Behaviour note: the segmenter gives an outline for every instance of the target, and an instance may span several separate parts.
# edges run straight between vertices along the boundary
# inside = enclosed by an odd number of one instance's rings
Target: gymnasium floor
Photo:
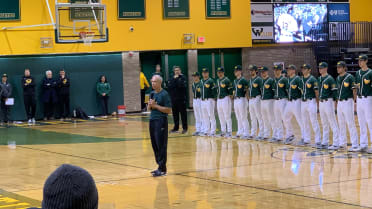
[[[93,175],[99,191],[100,205],[99,209],[120,209],[124,208],[143,209],[147,208],[212,209],[254,209],[335,208],[343,209],[372,208],[372,184],[371,171],[372,155],[350,154],[339,152],[318,151],[311,148],[304,148],[252,141],[217,139],[190,136],[195,127],[190,128],[189,135],[170,135],[168,153],[168,176],[159,178],[150,177],[150,171],[156,167],[149,138],[147,116],[133,115],[121,120],[115,119],[88,121],[43,123],[30,128],[22,125],[0,128],[0,209],[25,208],[32,206],[40,206],[44,181],[61,163],[75,164],[86,169]],[[7,145],[12,141],[16,141],[16,148]]]

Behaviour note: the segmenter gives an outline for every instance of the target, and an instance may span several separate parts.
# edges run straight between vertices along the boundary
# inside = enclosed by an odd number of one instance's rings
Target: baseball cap
[[[303,69],[311,69],[311,66],[308,64],[304,64],[300,67]]]
[[[282,70],[282,65],[274,65],[273,69],[274,67],[274,70]]]
[[[193,71],[192,76],[200,76],[200,73],[198,72],[194,72]]]
[[[249,65],[248,69],[250,70],[254,70],[257,71],[258,69],[259,68],[255,65]]]
[[[344,61],[340,61],[337,63],[337,67],[346,67],[346,63]]]
[[[239,71],[240,70],[241,71],[242,70],[242,66],[240,65],[238,65],[234,67],[234,70]]]
[[[365,61],[368,60],[368,56],[366,54],[363,54],[359,55],[358,59],[361,60]]]
[[[208,68],[203,68],[202,70],[203,74],[205,72],[209,72]]]
[[[218,67],[217,70],[217,72],[225,72],[223,67]]]
[[[8,75],[7,74],[3,74],[2,77],[8,77]]]
[[[269,70],[266,66],[262,66],[258,69],[261,71],[268,71]]]
[[[288,66],[288,70],[296,70],[297,69],[295,65],[291,64]]]
[[[325,62],[320,62],[319,64],[319,68],[328,68],[328,64]]]

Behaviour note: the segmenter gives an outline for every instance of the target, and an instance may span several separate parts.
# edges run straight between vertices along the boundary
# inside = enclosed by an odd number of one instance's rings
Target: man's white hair
[[[49,74],[47,73],[52,73],[52,71],[51,70],[47,70],[46,73],[47,76]]]
[[[159,75],[153,75],[152,79],[154,80],[158,80],[162,83],[163,82],[163,78]]]

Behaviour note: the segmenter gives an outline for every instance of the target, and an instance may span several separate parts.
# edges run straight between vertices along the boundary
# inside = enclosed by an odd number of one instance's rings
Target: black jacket
[[[8,82],[4,84],[4,83],[1,82],[0,85],[0,96],[3,98],[9,98],[11,96],[12,92],[12,88],[11,84],[8,83]]]
[[[70,84],[70,80],[66,75],[64,79],[61,78],[63,77],[59,77],[58,82],[57,80],[58,89],[58,93],[61,95],[69,95],[70,91],[69,92]]]
[[[31,76],[27,77],[25,76],[24,75],[22,79],[21,83],[22,81],[23,93],[25,95],[34,95],[35,93],[35,81],[33,77]]]
[[[168,82],[168,89],[172,101],[186,101],[186,91],[187,85],[185,76],[181,74],[178,78],[173,78],[175,77],[170,78]]]
[[[43,80],[42,86],[43,88],[43,92],[42,101],[46,103],[49,102],[57,103],[57,93],[56,91],[57,83],[54,79],[49,79],[45,77]]]

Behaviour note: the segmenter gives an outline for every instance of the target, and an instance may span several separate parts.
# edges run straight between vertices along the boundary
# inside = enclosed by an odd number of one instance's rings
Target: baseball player
[[[218,77],[217,82],[217,109],[220,122],[221,129],[221,133],[216,136],[221,137],[232,137],[232,130],[231,109],[231,100],[230,96],[232,92],[232,84],[230,80],[224,75],[224,68],[222,67],[218,67],[217,72]]]
[[[202,124],[201,119],[202,121],[201,102],[201,92],[202,84],[201,86],[200,76],[199,72],[194,72],[192,75],[194,81],[192,85],[193,97],[193,107],[194,111],[195,123],[196,132],[193,133],[193,136],[198,136],[201,132],[202,134]]]
[[[261,100],[261,112],[264,123],[264,139],[269,139],[271,135],[271,134],[272,129],[274,134],[274,128],[275,124],[271,117],[274,115],[273,108],[274,97],[275,85],[275,81],[270,76],[269,78],[268,71],[269,69],[265,66],[264,66],[260,68],[261,72],[261,76],[263,80],[262,90],[261,91],[262,95]]]
[[[263,82],[262,78],[258,76],[258,70],[257,66],[253,65],[250,65],[249,68],[251,77],[248,82],[249,92],[249,111],[251,119],[251,134],[252,138],[260,140],[263,140],[263,122],[261,114],[261,90]],[[259,130],[257,135],[257,122],[258,124]]]
[[[328,69],[328,64],[325,62],[320,62],[319,65],[319,70],[321,75],[318,80],[320,91],[319,95],[320,105],[319,103],[320,116],[323,129],[323,137],[321,147],[317,145],[317,148],[330,149],[336,149],[336,146],[332,146],[328,147],[329,141],[329,126],[331,126],[333,134],[333,142],[337,144],[339,137],[339,130],[336,119],[335,112],[335,102],[337,98],[337,86],[335,81],[332,76],[328,75],[327,71]]]
[[[201,103],[202,117],[202,132],[199,136],[215,136],[216,129],[215,110],[215,83],[213,79],[209,77],[209,71],[206,67],[202,69],[202,74],[203,78],[201,81],[202,88],[201,89],[202,99]]]
[[[372,89],[371,83],[372,79],[372,70],[368,68],[367,64],[368,62],[368,55],[359,55],[359,65],[361,69],[356,73],[356,85],[358,89],[357,108],[357,112],[358,120],[360,128],[360,147],[362,152],[368,151],[368,153],[372,153],[372,150],[368,150],[368,142],[367,125],[370,132],[370,135],[372,135]]]
[[[291,122],[293,116],[295,117],[301,131],[301,136],[303,136],[303,130],[301,116],[301,100],[300,102],[302,91],[302,82],[299,76],[296,75],[296,69],[297,69],[295,65],[289,65],[287,70],[288,76],[288,101],[285,110],[284,115],[285,119],[284,123],[286,128],[286,138],[284,142],[286,144],[291,144],[295,138],[293,134],[293,130]]]
[[[249,123],[247,119],[248,115],[248,101],[246,97],[246,95],[248,88],[248,82],[242,75],[242,67],[239,65],[234,67],[234,73],[236,78],[233,83],[233,88],[234,106],[235,114],[237,119],[238,125],[237,136],[241,136],[241,139],[247,139],[251,138],[250,134],[250,130]]]
[[[315,146],[321,146],[321,136],[320,129],[317,117],[317,100],[319,92],[318,91],[318,82],[315,77],[311,75],[311,66],[308,64],[304,64],[301,68],[303,73],[302,82],[303,86],[302,88],[303,90],[301,102],[301,115],[303,126],[304,133],[302,142],[301,140],[298,145],[303,146],[309,145],[311,141],[311,133],[310,124],[311,123],[314,132],[315,138]]]
[[[355,78],[351,74],[347,73],[347,69],[346,64],[343,60],[337,63],[337,71],[339,75],[336,80],[338,89],[337,100],[338,98],[337,111],[338,122],[340,133],[340,137],[338,142],[332,144],[334,145],[333,149],[347,149],[346,123],[350,134],[350,138],[352,145],[349,151],[360,151],[358,140],[358,136],[354,116],[354,102],[356,99]]]
[[[272,140],[269,141],[274,142],[278,142],[282,140],[283,140],[283,134],[284,136],[283,130],[284,112],[288,99],[288,94],[287,90],[288,86],[288,79],[284,76],[282,74],[282,66],[280,65],[275,65],[274,68],[275,82],[274,109],[274,116],[275,120],[274,131]]]

